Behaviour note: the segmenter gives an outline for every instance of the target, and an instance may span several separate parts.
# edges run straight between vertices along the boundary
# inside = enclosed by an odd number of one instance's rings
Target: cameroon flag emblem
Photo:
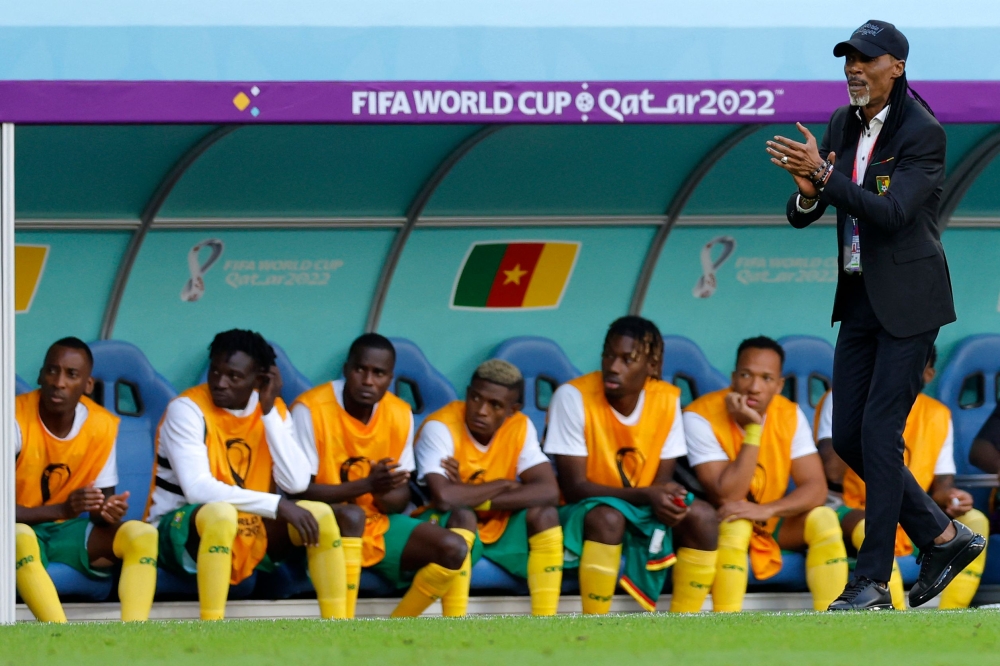
[[[472,245],[459,271],[453,291],[451,306],[458,309],[541,309],[558,307],[574,267],[578,254],[580,242],[477,242]]]

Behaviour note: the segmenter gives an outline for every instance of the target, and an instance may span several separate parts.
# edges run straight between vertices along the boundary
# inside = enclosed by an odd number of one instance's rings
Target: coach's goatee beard
[[[851,105],[862,107],[866,106],[870,103],[871,97],[870,87],[866,83],[864,93],[853,93],[848,85],[848,92]]]

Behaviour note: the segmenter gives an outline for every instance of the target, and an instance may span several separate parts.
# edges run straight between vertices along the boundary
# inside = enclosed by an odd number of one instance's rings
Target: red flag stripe
[[[536,265],[544,247],[544,243],[513,243],[508,245],[507,249],[497,271],[487,302],[486,307],[521,307]]]

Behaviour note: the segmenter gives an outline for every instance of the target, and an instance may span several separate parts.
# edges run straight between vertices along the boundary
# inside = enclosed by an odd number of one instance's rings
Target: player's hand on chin
[[[729,522],[739,519],[744,519],[756,522],[765,522],[774,516],[773,510],[768,505],[762,505],[743,500],[724,503],[717,511],[720,521]]]

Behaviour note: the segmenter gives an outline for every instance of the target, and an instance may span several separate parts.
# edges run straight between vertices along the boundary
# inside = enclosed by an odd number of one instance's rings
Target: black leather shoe
[[[889,610],[893,610],[892,600],[888,587],[865,577],[859,577],[851,580],[841,595],[827,608],[831,611]]]
[[[963,524],[953,520],[957,533],[951,541],[922,550],[919,555],[920,571],[917,581],[909,592],[909,600],[911,607],[917,607],[931,600],[936,596],[986,548],[986,539]]]

